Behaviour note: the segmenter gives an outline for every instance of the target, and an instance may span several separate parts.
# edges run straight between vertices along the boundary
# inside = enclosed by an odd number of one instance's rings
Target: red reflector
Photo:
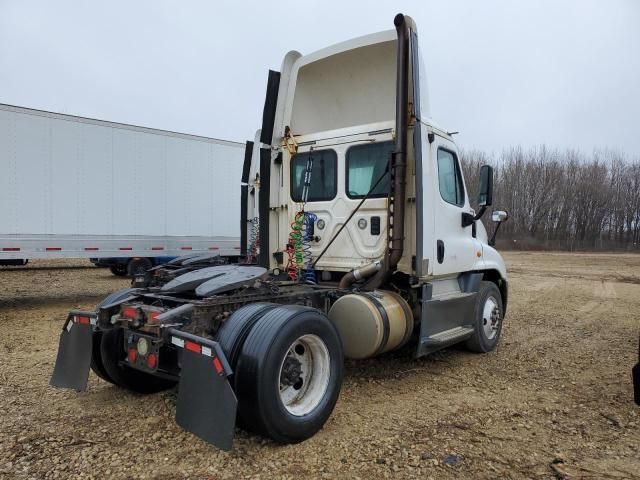
[[[77,323],[87,325],[90,323],[90,318],[86,316],[77,316],[76,319],[77,319]]]
[[[219,247],[209,247],[209,250],[219,250]]]
[[[13,252],[20,251],[20,248],[16,247],[5,247],[1,250],[7,252]]]
[[[137,358],[137,352],[135,348],[134,347],[130,347],[128,351],[127,358],[129,363],[135,363]]]
[[[164,250],[164,247],[155,246],[157,247],[152,247],[151,250],[156,251]]]
[[[218,357],[214,357],[213,360],[213,364],[215,368],[217,373],[220,374],[224,371],[224,369],[221,362]]]
[[[97,251],[100,249],[97,247],[85,247],[84,251]]]
[[[120,247],[119,250],[124,251],[131,251],[132,249],[132,247]]]
[[[148,367],[152,369],[155,368],[155,367],[157,363],[157,358],[155,354],[153,353],[149,353],[151,354],[148,354],[146,361]]]
[[[181,247],[181,250],[192,250],[192,247],[188,246],[183,246],[185,247]]]
[[[63,249],[60,247],[46,247],[45,251],[60,251]]]
[[[185,341],[185,348],[189,350],[197,353],[201,353],[201,346],[198,344],[194,342],[190,341],[186,340],[188,341]]]
[[[124,307],[121,312],[122,316],[133,319],[137,318],[138,314],[137,308],[133,307]]]

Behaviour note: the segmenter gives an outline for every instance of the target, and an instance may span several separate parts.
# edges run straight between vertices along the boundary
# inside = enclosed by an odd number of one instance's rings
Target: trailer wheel
[[[103,364],[100,350],[102,338],[102,331],[95,331],[92,336],[92,354],[90,366],[93,371],[97,376],[110,383],[115,384],[115,383],[108,374]],[[125,298],[135,289],[127,288],[112,293],[103,299],[96,307],[96,312],[103,306]]]
[[[223,323],[218,331],[216,339],[222,348],[229,364],[234,371],[244,343],[251,330],[255,325],[264,313],[278,306],[278,304],[262,303],[255,303],[244,306],[237,310],[228,318]]]
[[[141,257],[137,257],[130,260],[127,267],[127,272],[128,276],[133,277],[137,275],[144,275],[149,269],[153,267],[152,261],[147,258]]]
[[[497,286],[492,282],[482,281],[479,290],[474,315],[474,327],[475,331],[473,335],[466,343],[466,347],[473,352],[484,353],[491,351],[495,348],[501,335],[503,315],[503,307],[501,293]]]
[[[309,438],[322,428],[334,408],[341,387],[343,371],[343,353],[340,337],[335,327],[323,313],[313,308],[296,305],[276,307],[265,313],[248,335],[238,359],[235,375],[235,381],[241,425],[248,429],[271,438],[280,443],[296,443]]]
[[[118,276],[126,276],[127,274],[127,266],[123,264],[117,264],[109,267],[110,270],[113,275]]]
[[[174,386],[176,382],[151,375],[120,364],[125,358],[123,330],[119,328],[103,331],[100,347],[100,353],[103,366],[107,374],[111,379],[112,383],[118,386],[136,393],[153,393],[168,389]]]

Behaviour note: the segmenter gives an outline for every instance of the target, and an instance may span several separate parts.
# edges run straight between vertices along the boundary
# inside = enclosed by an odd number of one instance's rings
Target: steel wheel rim
[[[296,416],[303,416],[308,414],[320,404],[325,395],[329,385],[330,375],[330,357],[328,349],[320,337],[313,334],[308,334],[300,337],[293,342],[288,349],[281,363],[278,377],[279,397],[282,404],[289,414]]]
[[[500,323],[500,316],[499,305],[495,297],[489,296],[485,302],[482,315],[482,325],[485,337],[489,340],[493,340],[497,335]]]

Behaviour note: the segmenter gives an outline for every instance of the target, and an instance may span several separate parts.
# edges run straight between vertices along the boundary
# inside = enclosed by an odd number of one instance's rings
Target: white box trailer
[[[35,258],[55,258],[170,257],[193,253],[218,253],[222,256],[238,256],[240,252],[240,200],[237,194],[243,166],[244,144],[221,140],[0,104],[0,265]]]

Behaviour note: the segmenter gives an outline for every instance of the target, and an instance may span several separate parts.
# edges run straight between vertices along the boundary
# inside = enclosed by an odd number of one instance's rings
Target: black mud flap
[[[224,355],[216,342],[212,342],[201,338],[188,336],[192,338],[197,338],[198,342],[186,340],[183,353],[176,411],[176,421],[181,427],[221,449],[228,450],[232,448],[236,417],[237,405],[237,399],[226,376],[231,373]]]
[[[60,336],[59,345],[55,366],[50,382],[52,386],[82,391],[86,390],[91,360],[92,348],[93,323],[95,323],[95,314],[84,312],[71,312],[68,317]]]
[[[632,371],[634,390],[634,398],[636,404],[640,405],[640,362],[636,364]]]

